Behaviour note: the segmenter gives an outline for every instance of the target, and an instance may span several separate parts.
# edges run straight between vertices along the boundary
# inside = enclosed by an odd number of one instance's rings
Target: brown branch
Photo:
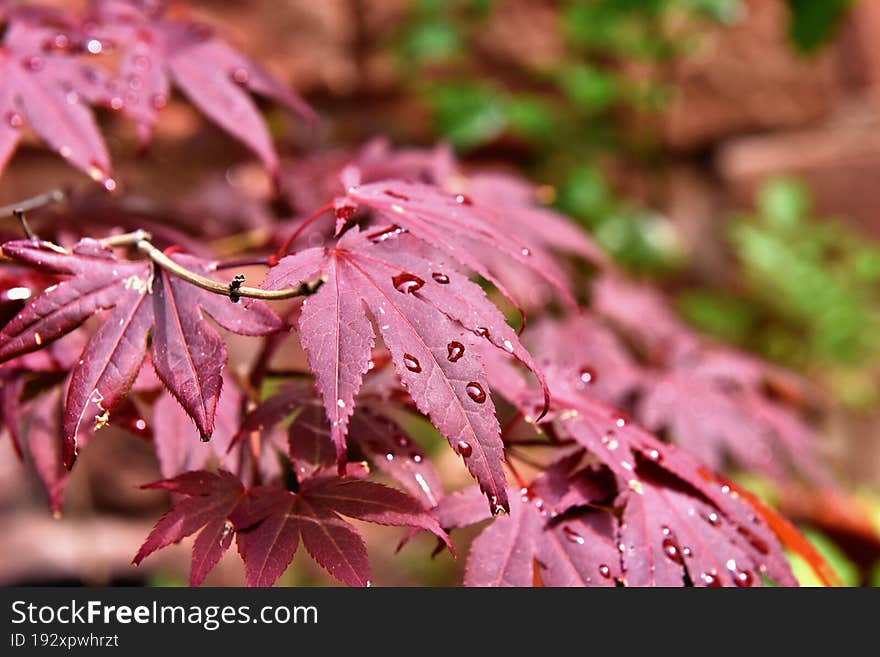
[[[281,300],[314,294],[324,282],[323,278],[308,282],[304,282],[297,286],[276,290],[267,290],[238,285],[237,278],[229,284],[224,284],[196,273],[180,265],[151,243],[151,236],[145,231],[139,230],[133,232],[115,236],[102,240],[103,245],[110,247],[132,246],[144,254],[155,264],[171,274],[207,291],[230,297],[245,297],[266,300]]]
[[[38,195],[10,205],[0,206],[0,218],[15,216],[21,213],[28,212],[50,204],[64,201],[66,197],[65,193],[59,189],[55,189],[43,194]]]

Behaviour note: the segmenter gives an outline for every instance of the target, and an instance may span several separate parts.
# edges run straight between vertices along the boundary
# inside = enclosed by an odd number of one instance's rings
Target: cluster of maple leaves
[[[211,186],[180,207],[134,212],[123,199],[76,197],[52,219],[55,240],[16,239],[3,243],[0,418],[18,453],[31,461],[45,485],[52,509],[60,510],[68,471],[93,433],[110,423],[153,440],[163,480],[147,486],[173,492],[173,508],[160,519],[134,560],[196,533],[190,581],[198,585],[235,540],[250,585],[271,585],[287,568],[300,545],[333,576],[350,585],[368,585],[369,570],[364,542],[348,518],[430,532],[454,552],[447,531],[491,519],[467,555],[466,585],[739,586],[794,582],[768,511],[711,471],[731,463],[780,478],[799,476],[826,482],[804,414],[805,395],[798,380],[761,362],[706,342],[681,325],[656,294],[626,281],[582,232],[557,213],[536,203],[533,187],[509,174],[464,171],[447,150],[394,150],[379,140],[355,152],[328,153],[281,164],[248,91],[266,95],[310,118],[303,101],[197,23],[166,13],[164,3],[108,0],[91,3],[88,15],[77,19],[48,9],[0,4],[6,24],[0,68],[0,172],[26,124],[66,159],[111,189],[110,163],[89,105],[125,112],[147,140],[173,82],[205,114],[252,148],[279,182],[293,216],[277,218],[268,207]],[[317,292],[285,306],[208,292],[110,237],[121,229],[148,228],[175,265],[226,286],[232,270],[183,230],[199,207],[215,209],[218,222],[264,228],[268,238],[252,255],[268,266],[262,289],[291,289],[315,281]],[[473,488],[446,495],[429,457],[402,425],[413,412],[428,417],[477,482]],[[256,358],[246,373],[227,371],[227,341],[213,326],[254,339]],[[273,356],[302,349],[309,372],[291,373],[281,386],[266,386]],[[84,216],[97,232],[76,242],[64,228]],[[522,333],[512,327],[497,304],[517,309],[531,321]],[[116,52],[114,69],[89,61],[107,52]],[[592,286],[578,270],[578,263],[592,267]],[[368,479],[374,470],[401,489]]]

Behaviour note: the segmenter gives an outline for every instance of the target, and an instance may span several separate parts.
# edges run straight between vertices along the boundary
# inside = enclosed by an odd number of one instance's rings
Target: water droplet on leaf
[[[448,360],[453,363],[457,361],[462,358],[465,352],[465,348],[463,344],[457,341],[452,341],[447,345],[448,355]]]
[[[439,284],[447,284],[451,281],[448,276],[442,273],[438,272],[434,272],[432,275],[433,280]]]
[[[466,387],[466,392],[471,399],[477,403],[481,404],[486,401],[486,392],[480,384],[476,382],[469,382]]]
[[[469,457],[472,453],[472,448],[470,444],[464,441],[459,441],[457,444],[457,449],[460,455],[464,457]]]
[[[406,272],[402,272],[392,278],[393,286],[400,292],[407,294],[413,293],[419,290],[425,284],[424,280],[413,274]]]
[[[406,352],[403,357],[403,361],[406,368],[410,371],[416,373],[420,373],[422,370],[420,363],[416,358]]]

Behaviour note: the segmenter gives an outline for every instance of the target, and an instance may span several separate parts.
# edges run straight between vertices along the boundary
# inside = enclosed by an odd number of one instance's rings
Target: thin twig
[[[24,200],[16,203],[4,206],[0,206],[0,218],[15,216],[17,212],[28,212],[53,203],[62,202],[66,198],[65,194],[62,190],[56,189]]]
[[[155,264],[175,276],[208,291],[225,296],[247,297],[264,300],[281,300],[314,294],[323,283],[323,279],[302,283],[298,286],[276,290],[267,290],[237,285],[233,288],[231,283],[225,284],[201,275],[182,266],[152,244],[150,235],[145,231],[140,230],[129,233],[113,236],[101,241],[104,245],[110,247],[133,246],[143,253]]]

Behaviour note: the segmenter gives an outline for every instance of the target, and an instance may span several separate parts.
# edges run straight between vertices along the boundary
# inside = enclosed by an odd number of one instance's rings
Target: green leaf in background
[[[499,137],[508,126],[504,100],[497,91],[486,85],[463,85],[439,85],[431,89],[428,100],[433,110],[438,126],[438,130],[457,148],[464,151],[479,147]]]
[[[800,531],[809,541],[840,577],[846,586],[858,586],[860,582],[858,569],[847,557],[839,547],[824,534],[814,529],[801,527]],[[790,563],[794,574],[801,586],[822,586],[809,564],[797,555],[789,554]]]
[[[580,108],[590,113],[600,112],[608,108],[617,99],[618,91],[617,87],[618,79],[616,75],[594,68],[582,65],[575,65],[563,69],[559,75],[560,86],[567,99]]]
[[[417,23],[407,31],[402,44],[402,50],[407,62],[407,66],[417,66],[449,60],[461,50],[462,44],[460,37],[454,25],[442,20],[428,20]]]
[[[755,311],[747,300],[716,291],[704,290],[688,290],[679,295],[677,302],[679,314],[692,325],[705,334],[733,344],[743,344],[755,329]]]
[[[532,144],[542,146],[554,140],[558,125],[554,110],[548,102],[540,97],[532,97],[520,94],[508,99],[504,107],[507,122],[511,131]]]
[[[853,0],[787,0],[790,14],[789,33],[790,38],[799,50],[805,53],[813,53],[830,40],[849,8],[854,4]]]

